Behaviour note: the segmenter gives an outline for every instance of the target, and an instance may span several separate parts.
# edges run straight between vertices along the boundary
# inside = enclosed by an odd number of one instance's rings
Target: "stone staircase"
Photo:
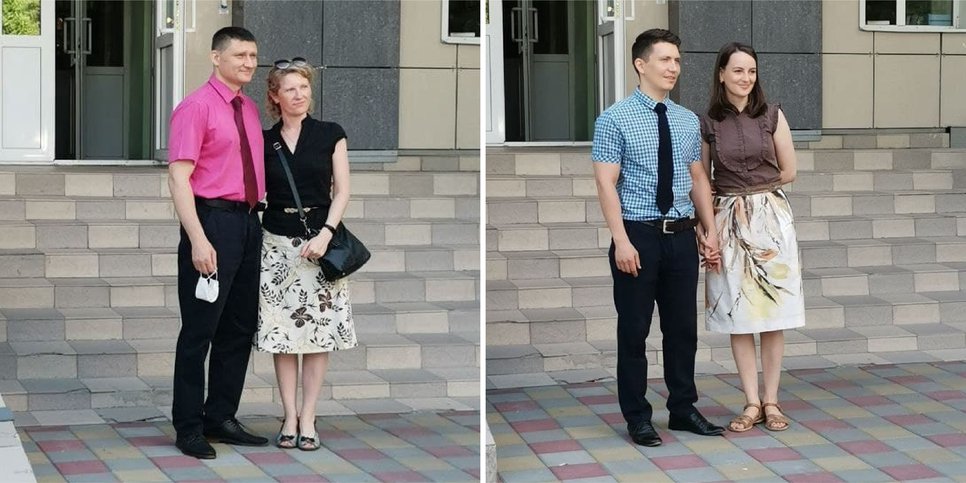
[[[854,149],[815,143],[798,150],[799,172],[796,182],[785,188],[794,210],[804,274],[807,327],[786,333],[786,368],[825,367],[839,364],[900,362],[912,358],[966,360],[966,151],[937,147],[949,142],[940,135],[930,135],[928,148],[904,147],[884,148],[873,145]],[[581,148],[490,148],[487,152],[487,387],[586,381],[614,376],[616,363],[616,323],[607,253],[611,238],[597,201],[589,147]],[[728,336],[704,331],[703,274],[696,303],[699,332],[697,372],[735,372]],[[663,375],[660,327],[655,320],[648,340],[649,378]]]
[[[33,411],[170,406],[175,343],[180,325],[176,286],[179,227],[167,187],[164,167],[76,167],[0,167],[0,392],[12,411]],[[397,164],[353,164],[353,195],[345,221],[373,252],[372,261],[350,279],[359,348],[333,354],[322,398],[340,401],[368,399],[447,398],[477,407],[479,392],[479,157],[403,157]],[[242,403],[278,403],[271,355],[254,352]]]

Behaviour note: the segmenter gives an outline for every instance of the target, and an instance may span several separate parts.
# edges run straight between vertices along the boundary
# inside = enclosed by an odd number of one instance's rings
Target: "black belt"
[[[662,219],[641,221],[639,222],[645,225],[661,229],[664,234],[670,234],[680,232],[695,227],[699,221],[695,218],[682,218],[678,219]]]
[[[196,203],[217,209],[232,211],[264,211],[264,204],[260,202],[256,204],[252,209],[246,201],[239,201],[227,200],[218,198],[214,199],[195,197]]]

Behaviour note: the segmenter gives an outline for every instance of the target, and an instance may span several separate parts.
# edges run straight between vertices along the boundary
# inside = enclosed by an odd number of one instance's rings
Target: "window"
[[[864,30],[879,31],[904,31],[927,32],[966,31],[966,23],[962,16],[966,11],[966,0],[860,0],[860,28]]]
[[[41,26],[40,17],[41,4],[40,0],[5,0],[0,3],[0,8],[2,8],[2,33],[6,35],[29,36],[36,36],[40,35]]]
[[[480,0],[442,0],[442,41],[446,43],[465,44],[480,44],[480,37],[481,31],[480,24],[481,4]]]

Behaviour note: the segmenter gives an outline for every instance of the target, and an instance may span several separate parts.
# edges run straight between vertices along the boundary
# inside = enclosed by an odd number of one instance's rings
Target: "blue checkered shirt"
[[[689,168],[690,164],[701,160],[701,149],[699,119],[693,112],[673,102],[669,98],[665,100],[672,142],[673,162],[673,206],[666,215],[662,214],[656,204],[658,165],[658,116],[654,109],[657,102],[644,94],[638,89],[630,96],[616,103],[602,113],[596,120],[591,159],[596,162],[621,164],[620,174],[617,184],[623,219],[637,221],[666,218],[673,219],[691,216],[694,208],[689,196],[692,184]]]

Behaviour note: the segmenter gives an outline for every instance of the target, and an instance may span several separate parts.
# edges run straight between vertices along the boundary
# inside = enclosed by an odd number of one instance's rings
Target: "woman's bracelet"
[[[332,234],[334,236],[336,232],[336,228],[329,224],[324,224],[323,227],[324,228],[330,231]]]

